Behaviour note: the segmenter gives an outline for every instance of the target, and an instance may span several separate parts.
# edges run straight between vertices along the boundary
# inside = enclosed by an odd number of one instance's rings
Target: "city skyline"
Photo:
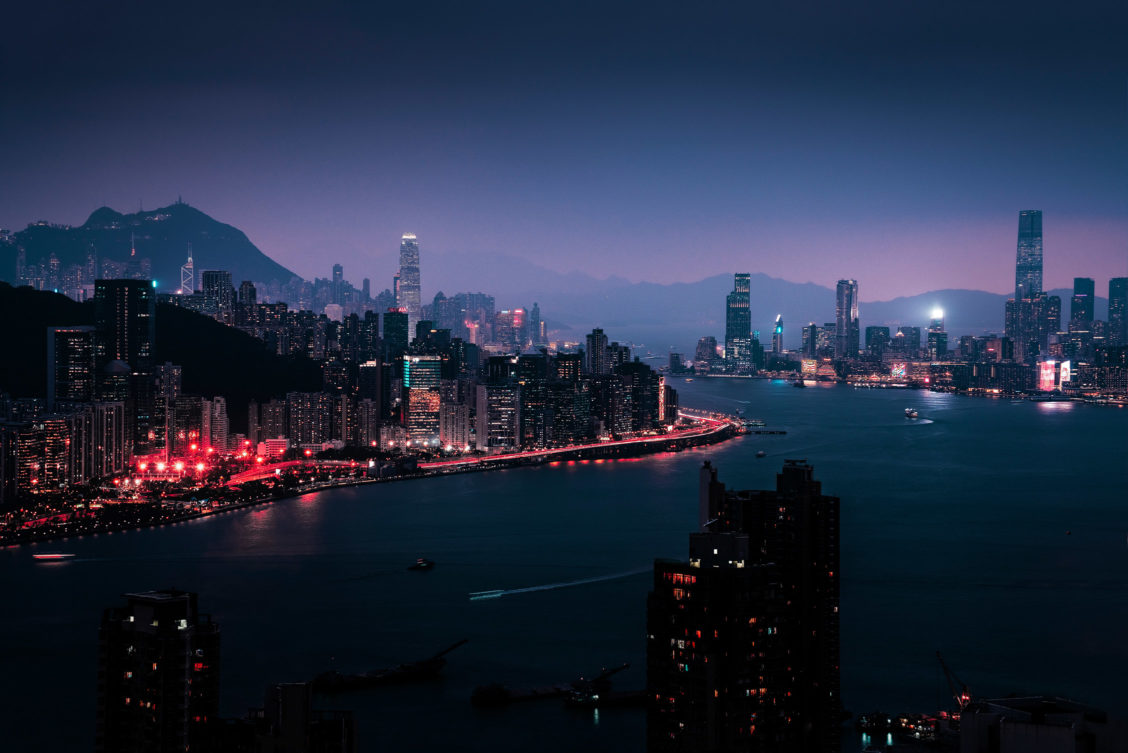
[[[970,269],[994,292],[1006,291],[1015,211],[1031,206],[1046,212],[1046,287],[1065,287],[1076,273],[1103,279],[1128,274],[1125,157],[1123,6],[1002,5],[970,11],[877,3],[861,8],[657,8],[643,21],[625,7],[554,12],[503,3],[475,14],[456,6],[383,8],[342,5],[316,11],[284,4],[268,17],[225,7],[221,27],[204,6],[166,18],[110,11],[97,15],[47,6],[17,10],[1,83],[9,108],[0,143],[8,179],[0,190],[0,226],[16,230],[39,219],[77,224],[102,203],[123,211],[168,204],[180,196],[241,227],[266,253],[308,278],[326,253],[349,268],[394,262],[394,238],[409,229],[425,238],[430,259],[469,253],[507,256],[556,271],[672,283],[742,269],[831,286],[843,276],[863,280],[868,301],[967,284]],[[159,42],[183,34],[193,44]]]

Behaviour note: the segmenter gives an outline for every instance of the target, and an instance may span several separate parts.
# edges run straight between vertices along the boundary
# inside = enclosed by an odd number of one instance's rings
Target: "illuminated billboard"
[[[897,362],[892,364],[891,371],[891,377],[902,379],[906,378],[907,370],[907,363],[903,362]]]
[[[805,375],[813,375],[817,374],[818,368],[818,361],[814,359],[802,359],[802,373]]]
[[[1072,372],[1071,365],[1071,361],[1068,360],[1061,362],[1059,383],[1063,385],[1067,382],[1071,381]]]
[[[1038,390],[1045,392],[1055,391],[1056,387],[1056,376],[1057,370],[1055,361],[1045,361],[1039,364],[1039,371]]]

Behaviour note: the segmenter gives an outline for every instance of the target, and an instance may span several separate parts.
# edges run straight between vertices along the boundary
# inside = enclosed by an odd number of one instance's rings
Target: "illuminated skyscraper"
[[[1019,221],[1016,260],[1015,294],[1013,299],[1007,303],[1006,334],[1015,343],[1016,359],[1029,361],[1045,348],[1048,335],[1046,323],[1051,316],[1052,302],[1042,292],[1043,265],[1042,212],[1038,210],[1022,210],[1019,215]]]
[[[931,360],[936,361],[944,359],[947,354],[947,334],[945,330],[944,319],[944,311],[938,308],[933,310],[932,316],[928,330],[928,344],[929,356]]]
[[[95,328],[90,326],[50,327],[47,334],[47,410],[55,411],[57,401],[89,401],[95,398]]]
[[[838,280],[836,294],[836,335],[835,358],[856,358],[860,347],[860,325],[858,309],[858,289],[857,280]]]
[[[739,375],[752,372],[751,353],[750,284],[750,274],[737,272],[734,276],[734,290],[726,296],[726,318],[725,357],[730,371]]]
[[[772,344],[772,353],[775,355],[780,355],[784,352],[783,339],[783,323],[782,314],[778,314],[776,318],[774,326]]]
[[[396,306],[407,309],[408,319],[408,332],[414,332],[416,324],[421,318],[420,250],[415,234],[405,233],[402,237],[400,251],[400,267],[396,297]]]
[[[435,446],[439,443],[440,429],[439,422],[440,416],[441,357],[437,355],[413,355],[403,357],[401,375],[403,395],[403,415],[409,441],[416,446]]]
[[[1033,299],[1042,291],[1043,263],[1042,210],[1022,210],[1019,215],[1019,222],[1016,265],[1015,300]]]
[[[1110,345],[1128,345],[1128,276],[1110,279],[1109,286],[1108,341]]]

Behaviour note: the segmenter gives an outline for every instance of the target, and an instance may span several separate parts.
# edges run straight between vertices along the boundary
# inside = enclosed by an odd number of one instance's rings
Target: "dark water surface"
[[[718,446],[636,460],[521,469],[337,490],[175,526],[40,545],[39,550],[75,552],[75,561],[37,564],[30,548],[0,550],[0,672],[0,749],[74,752],[92,748],[99,619],[123,592],[170,587],[195,590],[223,629],[223,712],[232,716],[259,702],[266,683],[307,679],[330,667],[358,671],[424,657],[463,637],[471,642],[451,655],[443,682],[343,696],[321,706],[356,710],[362,751],[643,750],[642,711],[578,712],[548,701],[482,712],[467,700],[477,684],[537,685],[564,682],[628,660],[633,667],[615,678],[618,689],[643,687],[647,572],[655,557],[685,557],[688,533],[696,524],[696,467],[708,457],[731,488],[770,488],[784,458],[808,458],[827,493],[842,497],[842,688],[850,710],[933,710],[946,699],[934,654],[938,648],[977,695],[1048,691],[1121,712],[1128,709],[1128,446],[1128,411],[1075,404],[1017,402],[915,392],[823,386],[799,390],[781,382],[700,380],[677,384],[684,405],[744,412],[790,432],[785,436],[750,436]],[[618,575],[579,585],[469,601],[470,592],[557,584]],[[422,555],[438,561],[434,572],[407,572],[404,567]],[[917,422],[902,417],[910,404],[921,411]]]

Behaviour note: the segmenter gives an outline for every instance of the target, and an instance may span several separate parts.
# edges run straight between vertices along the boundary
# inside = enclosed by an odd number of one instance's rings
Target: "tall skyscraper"
[[[437,355],[414,355],[403,357],[401,375],[403,395],[403,417],[409,441],[414,445],[428,447],[437,446],[439,440],[441,368],[441,357]]]
[[[1128,276],[1110,279],[1109,286],[1108,341],[1110,345],[1128,345]]]
[[[783,341],[784,331],[782,314],[778,314],[776,318],[773,331],[772,348],[773,355],[781,355],[784,350]]]
[[[835,358],[855,358],[860,348],[860,325],[858,307],[858,287],[857,280],[838,280],[836,294],[836,335]]]
[[[938,308],[933,310],[932,316],[928,330],[928,347],[930,360],[937,361],[944,359],[947,355],[947,334],[945,330],[944,319],[944,311]]]
[[[408,313],[403,307],[389,308],[383,316],[384,363],[391,363],[396,358],[406,353],[409,345],[409,322]]]
[[[194,264],[192,256],[191,243],[188,246],[188,254],[186,263],[181,268],[179,293],[183,295],[192,295],[195,291],[195,279]]]
[[[1091,278],[1074,278],[1073,294],[1071,299],[1070,318],[1070,330],[1079,329],[1090,330],[1094,317],[1095,293],[1095,281]]]
[[[1043,262],[1042,210],[1024,210],[1019,212],[1019,222],[1016,263],[1015,300],[1033,299],[1042,292]]]
[[[414,332],[416,325],[421,318],[420,250],[415,234],[405,233],[402,237],[400,249],[400,267],[396,298],[396,306],[407,309],[408,319],[408,332]]]
[[[717,479],[716,470],[706,461],[699,478],[699,532],[689,535],[689,561],[657,560],[647,613],[647,688],[649,695],[647,742],[648,751],[806,751],[826,753],[840,749],[839,646],[839,499],[823,495],[806,462],[788,460],[773,491],[728,491]]]
[[[202,749],[208,727],[218,719],[220,630],[209,616],[199,614],[196,594],[172,590],[126,594],[127,606],[107,609],[102,619],[99,644],[98,711],[95,750],[99,753],[168,753]]]
[[[340,305],[344,304],[344,291],[343,268],[342,264],[334,264],[332,268],[331,295],[332,303]]]
[[[85,402],[93,400],[96,394],[95,339],[95,328],[90,326],[50,327],[47,333],[47,407],[49,411],[55,411],[57,401],[78,401]]]
[[[750,273],[736,273],[734,277],[734,289],[726,296],[726,316],[725,357],[729,370],[738,374],[752,373],[751,346],[750,285]]]
[[[1029,362],[1046,349],[1049,331],[1047,325],[1052,316],[1053,302],[1042,292],[1043,266],[1042,213],[1038,210],[1024,210],[1019,212],[1019,221],[1016,260],[1015,297],[1007,303],[1006,334],[1014,342],[1016,359]],[[1060,300],[1057,304],[1060,318]]]
[[[145,280],[97,280],[95,284],[96,363],[100,375],[110,361],[120,360],[136,371],[148,372],[151,366],[155,344],[155,289],[152,282]]]

